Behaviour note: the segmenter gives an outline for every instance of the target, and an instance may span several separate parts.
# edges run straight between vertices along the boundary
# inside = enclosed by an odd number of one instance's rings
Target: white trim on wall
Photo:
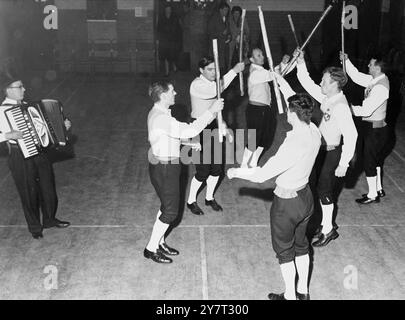
[[[117,9],[120,10],[134,10],[136,6],[137,8],[141,7],[144,11],[155,8],[154,7],[154,0],[117,0]]]
[[[325,7],[325,0],[269,0],[229,0],[228,3],[231,7],[236,5],[240,6],[245,9],[250,10],[257,10],[257,8],[260,4],[262,6],[262,10],[275,11],[289,11],[316,12],[320,12],[324,11]]]
[[[55,0],[55,5],[58,9],[59,10],[86,10],[87,8],[87,1],[85,0]]]

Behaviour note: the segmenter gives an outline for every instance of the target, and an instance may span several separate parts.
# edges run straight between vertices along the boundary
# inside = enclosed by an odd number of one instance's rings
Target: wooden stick
[[[217,100],[221,98],[220,69],[219,63],[218,48],[217,39],[213,39],[213,47],[214,61],[216,73],[217,96]],[[217,114],[218,131],[219,137],[219,142],[222,143],[223,141],[223,131],[222,124],[223,120],[221,111],[220,110]]]
[[[243,62],[243,43],[244,25],[245,17],[246,13],[246,9],[243,9],[242,11],[241,22],[240,40],[239,49],[239,62]],[[240,90],[241,96],[244,96],[244,87],[243,72],[240,72],[239,75]]]
[[[341,18],[341,36],[342,48],[341,50],[344,57],[345,51],[345,36],[344,32],[345,28],[345,11],[346,1],[343,1],[342,15]],[[346,66],[345,59],[343,59],[342,64],[343,70],[346,74]]]
[[[261,6],[258,6],[261,29],[263,37],[263,42],[265,47],[266,55],[267,56],[271,72],[274,72],[274,66],[272,57],[268,40],[267,32],[264,20],[264,16],[262,11]],[[278,84],[276,78],[274,78],[273,82],[278,108],[279,113],[282,114],[284,111],[283,106],[281,101],[281,97]]]
[[[319,20],[304,43],[300,49],[303,50],[304,50],[307,45],[314,34],[320,25],[332,8],[333,6],[337,1],[338,0],[333,0],[332,2],[326,9],[323,13]],[[281,75],[284,76],[297,59],[299,57],[297,56],[293,56],[288,65],[284,70]]]
[[[300,47],[299,41],[295,30],[294,24],[292,18],[290,14],[288,14],[288,17],[291,29],[293,33],[296,43],[297,47]]]

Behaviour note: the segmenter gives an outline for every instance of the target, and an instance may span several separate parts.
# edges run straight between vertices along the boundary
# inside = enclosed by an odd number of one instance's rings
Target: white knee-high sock
[[[194,176],[190,184],[190,186],[189,195],[187,203],[190,204],[191,204],[194,202],[196,202],[197,193],[202,184],[202,182],[198,181]]]
[[[303,294],[307,294],[308,292],[308,284],[309,264],[309,255],[307,254],[295,258],[295,263],[298,275],[297,292]]]
[[[253,154],[250,162],[250,166],[253,167],[257,167],[257,164],[260,156],[264,149],[263,147],[258,147]]]
[[[165,235],[164,233],[159,242],[159,244],[165,243]],[[156,218],[155,223],[158,219],[159,221],[159,219],[162,214],[161,210],[159,210],[159,211]]]
[[[329,233],[332,229],[333,228],[332,221],[334,206],[333,202],[332,204],[325,205],[321,203],[322,211],[322,233],[325,234]]]
[[[156,219],[149,242],[146,247],[146,249],[152,252],[156,252],[156,250],[157,250],[161,240],[167,230],[169,226],[169,224],[163,223],[160,219]]]
[[[219,178],[219,176],[209,176],[207,179],[207,185],[206,196],[206,200],[213,200],[214,198],[214,194],[215,188],[218,182]]]
[[[368,189],[369,189],[368,196],[369,198],[373,198],[377,197],[377,176],[373,176],[375,177],[367,177]]]
[[[383,189],[382,184],[381,171],[381,167],[377,167],[376,170],[377,168],[377,191],[379,191]]]
[[[285,286],[285,290],[284,295],[285,299],[290,300],[296,300],[295,287],[296,268],[295,267],[294,261],[291,261],[291,262],[280,264],[281,272],[284,280]]]
[[[241,166],[242,168],[246,168],[248,167],[248,163],[253,153],[254,152],[250,151],[247,147],[245,147],[242,160]]]

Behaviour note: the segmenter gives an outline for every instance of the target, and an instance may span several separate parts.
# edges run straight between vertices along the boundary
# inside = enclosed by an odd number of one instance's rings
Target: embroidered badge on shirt
[[[330,109],[328,108],[324,113],[323,117],[326,122],[330,120],[331,115],[330,114]]]

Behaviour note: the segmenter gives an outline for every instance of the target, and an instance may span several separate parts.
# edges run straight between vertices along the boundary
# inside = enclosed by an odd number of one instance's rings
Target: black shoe
[[[318,239],[320,238],[322,234],[322,230],[323,226],[321,224],[316,230],[314,235],[313,238],[314,239],[318,238]],[[337,225],[333,225],[333,229],[337,230],[338,228],[338,226]]]
[[[188,204],[187,202],[187,207],[190,209],[193,214],[198,215],[204,215],[204,213],[200,207],[198,206],[197,202],[193,202],[192,204]]]
[[[323,232],[319,239],[312,244],[312,246],[316,247],[320,247],[325,246],[332,240],[335,240],[339,235],[337,231],[333,228],[332,229],[327,235],[323,234]]]
[[[298,300],[310,300],[310,296],[308,292],[307,294],[302,294],[298,292],[296,292],[297,301]]]
[[[55,219],[56,221],[55,227],[60,228],[66,228],[66,227],[70,226],[70,222],[58,220],[59,219]]]
[[[360,204],[364,204],[379,203],[380,201],[380,197],[378,196],[374,198],[369,198],[366,194],[366,196],[359,199],[356,199],[355,201]]]
[[[165,243],[162,244],[158,246],[160,251],[161,249],[162,253],[173,256],[179,255],[179,251],[175,249],[170,247]]]
[[[42,227],[45,228],[45,229],[54,227],[59,228],[65,228],[69,226],[70,226],[70,222],[58,220],[59,219],[54,219],[54,220],[51,224],[45,225]]]
[[[145,258],[150,259],[157,263],[171,263],[173,262],[172,259],[171,259],[167,257],[159,250],[158,249],[156,253],[150,251],[145,248],[143,253]]]
[[[378,197],[381,198],[385,197],[386,195],[385,191],[382,189],[380,190],[378,190],[377,193]],[[367,198],[368,196],[367,194],[363,194],[362,196],[363,198]]]
[[[34,232],[33,231],[32,236],[34,239],[38,239],[43,238],[43,236],[42,232]]]
[[[284,297],[284,293],[279,294],[273,293],[269,293],[268,298],[270,300],[288,300]]]
[[[223,208],[217,203],[215,199],[211,200],[205,200],[205,205],[210,206],[211,206],[214,211],[223,211]]]

